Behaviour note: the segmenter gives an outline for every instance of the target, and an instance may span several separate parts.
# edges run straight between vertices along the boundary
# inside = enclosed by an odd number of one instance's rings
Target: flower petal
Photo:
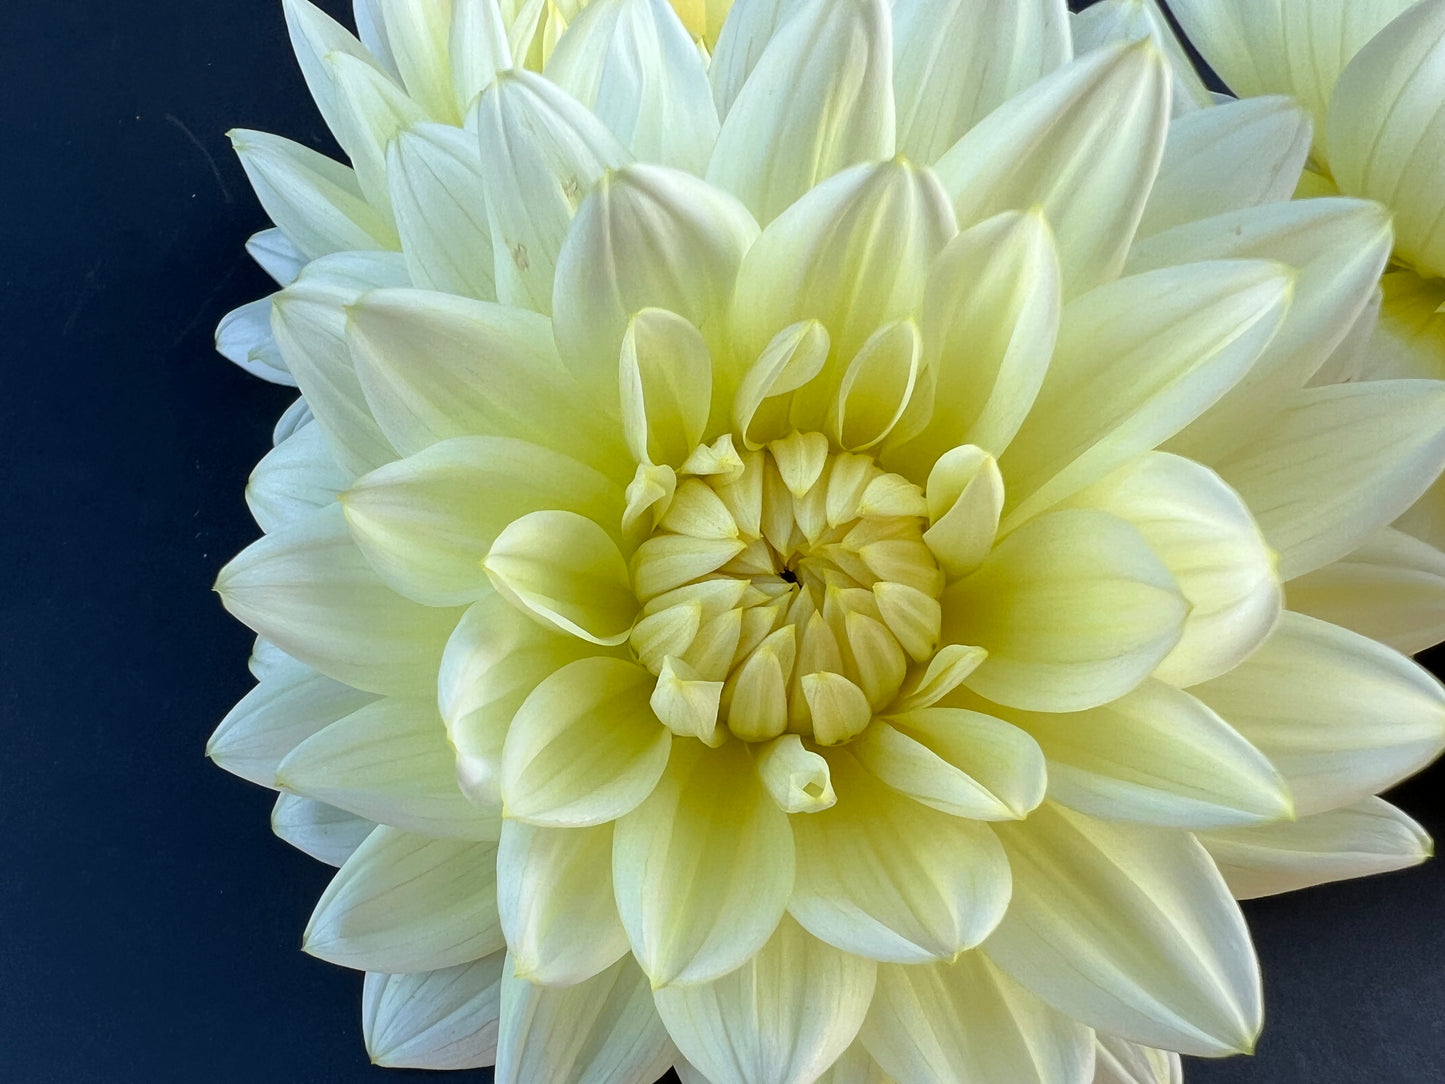
[[[676,1054],[656,1011],[646,977],[627,956],[602,973],[577,985],[561,988],[541,987],[514,975],[510,956],[502,972],[500,1029],[495,1078],[497,1084],[633,1084],[655,1080],[666,1072]]]
[[[278,797],[271,814],[271,828],[277,837],[311,857],[334,867],[341,867],[377,827],[375,823],[324,803],[283,792]]]
[[[326,63],[331,68],[338,112],[337,139],[351,160],[361,189],[370,204],[389,224],[393,221],[387,185],[386,147],[399,133],[408,127],[431,119],[423,108],[414,101],[387,75],[381,72],[370,59],[363,59],[339,51],[326,56]]]
[[[1148,680],[1123,698],[1087,711],[1070,713],[1028,713],[999,708],[1000,713],[1034,737],[1048,761],[1048,796],[1067,807],[1100,818],[1191,829],[1255,823],[1293,816],[1293,807],[1287,784],[1268,758],[1199,700],[1160,681]]]
[[[558,255],[553,300],[555,338],[564,363],[582,385],[596,389],[601,409],[614,410],[618,351],[632,313],[656,306],[675,312],[700,329],[717,359],[726,358],[724,318],[742,257],[759,232],[749,212],[733,196],[681,171],[639,162],[603,176],[582,203]]]
[[[499,952],[472,962],[438,970],[406,974],[367,973],[363,989],[362,1029],[367,1051],[374,1064],[392,1068],[463,1069],[492,1065],[495,1059],[500,1009],[501,976],[505,953]]]
[[[1399,810],[1373,795],[1351,805],[1307,816],[1295,821],[1203,833],[1200,838],[1237,898],[1247,899],[1297,890],[1319,884],[1382,873],[1417,865],[1433,855],[1433,844],[1423,828]]]
[[[481,175],[480,151],[470,133],[444,125],[419,124],[400,133],[387,150],[387,170],[390,196],[400,242],[412,280],[418,287],[486,300],[495,300],[493,248]]]
[[[936,164],[940,179],[953,201],[960,225],[965,228],[1004,211],[1041,207],[1057,237],[1066,296],[1076,296],[1119,275],[1163,152],[1169,100],[1167,63],[1154,45],[1145,42],[1098,50],[1063,66],[1004,103],[965,135]]]
[[[1351,803],[1388,787],[1424,767],[1445,749],[1445,691],[1434,677],[1407,658],[1365,637],[1301,614],[1286,612],[1273,635],[1249,658],[1231,672],[1191,690],[1274,762],[1290,783],[1300,816]]]
[[[573,214],[593,184],[610,168],[617,168],[629,160],[627,151],[596,117],[558,86],[529,71],[514,69],[504,72],[482,94],[473,117],[479,138],[484,191],[495,252],[495,282],[499,301],[550,315],[556,259]]]
[[[739,357],[758,358],[778,332],[802,320],[817,319],[832,337],[831,367],[806,389],[816,420],[801,417],[795,396],[794,426],[819,429],[846,365],[881,324],[916,314],[932,262],[956,230],[948,201],[931,172],[899,159],[853,168],[812,189],[764,230],[742,261],[733,308],[733,337]]]
[[[467,116],[477,98],[496,78],[500,73],[513,65],[512,51],[508,38],[508,26],[503,10],[495,0],[452,0],[449,52],[452,88],[459,116]],[[516,21],[523,21],[520,9]]]
[[[223,317],[215,330],[215,344],[217,352],[250,374],[272,383],[295,387],[295,380],[287,369],[271,330],[272,299],[266,297],[241,306]]]
[[[468,609],[447,642],[437,681],[438,704],[456,755],[458,784],[471,801],[485,808],[501,809],[501,761],[505,736],[517,709],[543,679],[572,662],[606,652],[602,648],[538,622],[494,592],[490,592]]]
[[[1445,199],[1440,192],[1439,171],[1445,144],[1445,2],[1426,0],[1392,21],[1360,50],[1345,68],[1330,100],[1327,128],[1330,171],[1343,192],[1386,201],[1394,215],[1397,257],[1427,277],[1445,276]]]
[[[1170,574],[1134,527],[1104,512],[1070,508],[1035,519],[1004,539],[976,571],[944,590],[943,642],[979,645],[990,654],[964,681],[969,688],[997,703],[1038,711],[1080,711],[1122,696],[1138,685],[1178,643],[1189,607]]]
[[[290,654],[327,675],[366,691],[394,695],[428,695],[433,692],[436,670],[445,641],[461,616],[461,610],[424,607],[396,594],[377,577],[351,539],[339,506],[330,506],[276,534],[263,537],[234,558],[219,574],[215,585],[227,610]]]
[[[1286,582],[1346,555],[1374,531],[1405,511],[1427,488],[1445,464],[1445,382],[1404,380],[1363,382],[1305,389],[1295,394],[1271,426],[1259,438],[1213,465],[1246,502],[1271,546],[1278,552],[1279,574]]]
[[[324,802],[376,822],[417,833],[444,838],[495,841],[500,833],[499,820],[469,803],[457,786],[453,752],[433,699],[384,698],[342,718],[305,740],[286,757],[276,772],[278,785],[307,797]]]
[[[1248,372],[1279,327],[1290,302],[1292,275],[1282,264],[1240,260],[1177,266],[1118,280],[1075,301],[1064,310],[1056,352],[1029,415],[999,465],[1009,485],[1004,531],[1174,435],[1222,396]]]
[[[421,290],[378,290],[349,307],[346,334],[362,387],[380,426],[402,453],[410,455],[448,437],[483,435],[537,441],[605,470],[614,466],[623,479],[632,471],[611,427],[582,401],[581,391],[557,359],[547,320],[521,309]]]
[[[328,127],[341,141],[344,130],[343,112],[329,59],[334,54],[344,54],[375,65],[376,61],[354,36],[328,15],[307,0],[283,0],[283,8],[291,43],[308,89]]]
[[[331,723],[373,701],[373,696],[323,675],[283,655],[284,663],[275,672],[267,674],[224,718],[208,742],[205,754],[227,771],[249,781],[274,789],[276,768],[296,746]]]
[[[921,476],[949,449],[968,441],[1000,456],[1029,412],[1052,358],[1060,319],[1060,285],[1057,255],[1047,224],[1038,213],[1006,212],[960,233],[944,249],[929,273],[922,320],[926,346],[926,384],[933,403],[932,415],[916,440],[885,451],[885,462],[901,462]]]
[[[1094,1084],[1184,1084],[1181,1060],[1177,1053],[1140,1045],[1118,1037],[1099,1034],[1096,1038],[1096,1066]]]
[[[1175,120],[1169,127],[1163,158],[1137,234],[1146,238],[1175,226],[1248,207],[1288,200],[1292,195],[1309,153],[1312,127],[1308,115],[1288,97],[1266,96],[1199,109]]]
[[[1168,19],[1157,0],[1101,0],[1071,15],[1069,21],[1075,55],[1121,43],[1151,39],[1169,63],[1171,90],[1171,112],[1177,117],[1215,105],[1215,97],[1195,71],[1192,61],[1172,29]]]
[[[712,372],[710,352],[699,331],[683,317],[662,308],[647,308],[633,315],[622,341],[619,363],[619,381],[623,430],[632,456],[639,464],[681,467],[702,440],[711,406]]]
[[[787,906],[790,914],[813,935],[845,951],[882,961],[921,963],[948,958],[979,943],[994,928],[1007,905],[1010,888],[1009,868],[989,827],[926,807],[875,780],[846,748],[823,750],[839,800],[831,809],[791,817],[797,847],[797,882]]]
[[[321,897],[305,932],[303,950],[340,966],[387,972],[408,972],[433,970],[474,960],[502,949],[503,941],[496,910],[495,844],[423,837],[384,826],[376,829],[344,864]]]
[[[286,286],[295,280],[307,261],[305,255],[277,227],[260,231],[249,238],[246,243],[246,250],[256,263],[281,286]]]
[[[388,52],[410,96],[437,120],[455,124],[460,118],[455,109],[449,55],[451,5],[416,4],[406,0],[377,0],[382,15]]]
[[[322,430],[338,466],[352,478],[396,458],[396,451],[376,423],[360,386],[345,339],[346,306],[353,304],[362,293],[377,286],[405,285],[408,280],[404,261],[399,254],[338,253],[309,263],[295,283],[273,296],[272,328],[279,350]]]
[[[763,787],[741,742],[730,742],[715,750],[686,739],[673,742],[671,762],[650,798],[615,825],[613,874],[617,905],[634,954],[654,986],[708,982],[736,968],[762,948],[777,927],[793,884],[794,864],[793,842],[786,818]]]
[[[1414,654],[1445,640],[1445,555],[1433,546],[1388,526],[1371,535],[1360,547],[1338,560],[1292,581],[1287,592],[1290,609],[1339,625],[1383,643],[1404,654]]]
[[[507,732],[501,764],[505,816],[545,826],[587,826],[611,821],[636,808],[654,789],[667,764],[671,735],[652,713],[648,702],[653,676],[634,662],[596,656],[571,663],[541,681],[519,708]]]
[[[1015,876],[1016,890],[1006,916],[984,948],[990,959],[1036,994],[1083,1023],[1151,1045],[1207,1056],[1250,1049],[1262,1023],[1260,975],[1243,919],[1204,849],[1188,833],[1103,822],[1046,803],[1026,820],[997,826]]]
[[[812,937],[785,915],[766,945],[738,969],[709,983],[662,986],[653,994],[657,1010],[680,1052],[714,1084],[751,1084],[757,1080],[782,1084],[811,1084],[851,1045],[874,993],[874,962],[838,950]]]
[[[592,0],[569,26],[546,64],[545,76],[588,107],[636,157],[700,174],[705,171],[720,124],[703,60],[673,8],[666,0]]]
[[[257,523],[267,533],[274,533],[332,503],[352,479],[335,463],[321,428],[316,425],[306,425],[275,446],[258,464],[252,472],[246,488],[246,502]]]
[[[780,26],[752,68],[722,122],[706,179],[736,195],[764,225],[823,179],[857,163],[891,157],[895,151],[891,24],[886,0],[806,0]]]
[[[990,112],[1070,59],[1072,54],[1066,5],[1059,0],[920,0],[893,6],[894,89],[898,125],[897,150],[918,162],[934,163],[964,134]]]
[[[516,976],[541,985],[571,986],[600,974],[628,952],[628,941],[617,914],[612,885],[613,826],[549,828],[509,820],[504,823],[498,850],[498,908]]]
[[[1131,252],[1127,271],[1140,273],[1192,261],[1245,258],[1277,260],[1297,270],[1288,313],[1252,368],[1215,404],[1170,442],[1170,450],[1211,464],[1271,425],[1282,399],[1310,379],[1368,313],[1373,287],[1389,256],[1390,236],[1388,214],[1380,205],[1349,199],[1310,199],[1244,209],[1176,227],[1138,243]]]
[[[1184,688],[1224,673],[1248,656],[1271,631],[1282,607],[1282,592],[1275,571],[1275,558],[1242,500],[1216,474],[1192,461],[1164,453],[1149,453],[1074,497],[1069,503],[1108,512],[1134,525],[1169,570],[1190,607],[1180,641],[1155,671],[1155,677]]]
[[[351,532],[372,566],[395,590],[427,605],[455,605],[474,601],[489,589],[482,562],[496,538],[513,520],[532,512],[561,507],[602,522],[619,523],[624,506],[621,487],[577,460],[531,443],[509,437],[458,437],[441,441],[404,460],[391,463],[365,476],[343,495],[342,502]]]
[[[929,1084],[936,1081],[967,1081],[971,1084],[1088,1084],[1092,1079],[1092,1040],[1090,1030],[1044,1003],[1000,970],[980,952],[968,952],[955,960],[908,967],[886,964],[879,966],[877,990],[861,1033],[862,1044],[889,1076],[903,1084]]]

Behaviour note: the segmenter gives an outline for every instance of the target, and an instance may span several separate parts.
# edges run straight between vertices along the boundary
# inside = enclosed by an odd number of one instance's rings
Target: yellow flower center
[[[944,576],[922,536],[927,524],[927,504],[919,486],[879,468],[868,455],[837,452],[822,433],[794,433],[761,449],[737,454],[719,471],[717,454],[697,457],[711,474],[679,470],[676,489],[653,534],[637,549],[632,568],[633,584],[644,609],[629,638],[638,659],[660,678],[653,706],[673,730],[719,745],[729,732],[746,741],[766,741],[790,731],[831,746],[860,734],[876,712],[895,700],[912,660],[927,661],[938,646]]]

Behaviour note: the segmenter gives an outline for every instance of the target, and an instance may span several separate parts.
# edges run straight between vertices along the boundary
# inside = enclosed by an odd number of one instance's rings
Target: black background
[[[223,613],[209,586],[222,563],[258,534],[241,500],[244,482],[292,393],[251,378],[213,354],[210,334],[224,312],[271,289],[241,249],[247,235],[267,225],[222,134],[229,126],[257,127],[330,148],[290,56],[278,0],[11,3],[0,6],[0,254],[0,357],[0,750],[0,1079],[20,1081],[359,1081],[399,1077],[368,1066],[359,1032],[359,976],[301,955],[298,936],[330,873],[268,832],[269,793],[229,777],[202,758],[208,732],[251,683],[244,664],[251,636]],[[1266,975],[1269,1023],[1256,1058],[1190,1065],[1191,1082],[1418,1084],[1445,1078],[1445,864],[1247,905]],[[1439,767],[1400,790],[1397,800],[1438,835],[1445,830]]]

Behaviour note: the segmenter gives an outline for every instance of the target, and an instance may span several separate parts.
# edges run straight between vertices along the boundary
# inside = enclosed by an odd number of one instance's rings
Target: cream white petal
[[[1372,378],[1418,377],[1438,379],[1445,377],[1445,279],[1425,279],[1405,269],[1387,272],[1381,279],[1382,295],[1377,329],[1368,341],[1367,370]]]
[[[283,9],[291,43],[308,89],[328,127],[340,138],[344,129],[343,113],[328,57],[341,53],[374,65],[376,61],[353,35],[309,0],[283,0]]]
[[[315,733],[373,700],[374,696],[337,681],[283,655],[277,665],[261,677],[258,684],[229,711],[207,743],[206,754],[225,770],[252,782],[274,788],[276,767],[292,749]]]
[[[281,286],[285,286],[294,281],[307,261],[306,256],[285,235],[279,228],[275,227],[257,232],[246,241],[246,250],[259,266]]]
[[[1283,92],[1296,97],[1315,119],[1317,137],[1323,137],[1327,103],[1348,60],[1374,35],[1415,0],[1331,0],[1325,4],[1316,0],[1173,0],[1169,5],[1190,41],[1235,93],[1243,97]]]
[[[975,711],[950,707],[933,707],[904,712],[876,721],[850,748],[861,764],[888,785],[919,802],[955,816],[991,821],[1022,818],[1043,800],[1046,785],[1044,757],[1032,736],[1007,722]]]
[[[514,974],[510,957],[502,973],[500,1026],[495,1079],[500,1084],[650,1084],[664,1074],[677,1055],[655,1010],[647,978],[628,956],[586,982],[563,988],[537,986]]]
[[[1386,201],[1394,213],[1397,256],[1425,276],[1445,276],[1445,198],[1440,185],[1441,163],[1445,156],[1445,4],[1439,0],[1425,0],[1392,21],[1360,50],[1344,69],[1330,102],[1326,134],[1330,171],[1343,192]]]
[[[1093,1084],[1183,1084],[1183,1073],[1180,1056],[1176,1053],[1134,1043],[1119,1037],[1099,1034],[1096,1038],[1096,1066]]]
[[[734,0],[722,27],[708,70],[719,117],[725,117],[749,75],[774,35],[787,19],[799,9],[791,0]]]
[[[1168,60],[1171,79],[1171,104],[1173,115],[1178,116],[1214,105],[1214,97],[1195,70],[1192,62],[1174,33],[1158,0],[1101,0],[1070,16],[1070,28],[1075,55],[1119,43],[1151,39]]]
[[[334,867],[340,867],[378,826],[374,822],[321,802],[283,792],[278,797],[271,814],[271,827],[277,837],[311,857]]]
[[[681,1054],[713,1084],[752,1084],[758,1080],[784,1084],[812,1084],[851,1044],[873,998],[875,964],[816,940],[786,915],[767,944],[741,967],[710,983],[662,986],[654,992],[655,1006]]]
[[[536,442],[582,458],[601,469],[631,474],[616,437],[593,407],[582,402],[576,385],[557,359],[548,321],[526,310],[421,290],[377,290],[348,308],[347,337],[362,388],[382,430],[405,455],[452,436],[509,436]],[[615,462],[608,461],[614,448],[620,453]],[[543,417],[552,424],[538,426]]]
[[[901,1084],[930,1084],[941,1081],[966,1081],[970,1084],[1090,1084],[1093,1064],[1091,1031],[1045,1003],[1000,970],[980,952],[968,952],[953,960],[918,966],[879,965],[877,989],[860,1037],[863,1046],[889,1076]]]
[[[433,698],[384,698],[338,720],[307,739],[287,755],[277,770],[277,783],[284,788],[376,822],[422,834],[446,838],[496,841],[500,831],[500,821],[469,803],[457,785],[453,753]]]
[[[287,369],[271,331],[271,299],[267,297],[243,305],[224,316],[215,330],[216,351],[250,374],[272,383],[295,387],[295,380]]]
[[[453,437],[433,445],[408,458],[384,466],[357,481],[341,498],[351,532],[372,566],[395,590],[427,605],[455,605],[474,601],[489,588],[482,562],[496,538],[514,520],[530,512],[563,507],[603,523],[618,523],[624,507],[621,487],[578,460],[512,437]]]
[[[1390,253],[1389,214],[1378,204],[1348,199],[1308,199],[1244,209],[1183,225],[1138,242],[1130,254],[1128,272],[1143,272],[1198,260],[1251,259],[1277,260],[1297,270],[1289,310],[1278,330],[1253,367],[1215,405],[1170,442],[1169,449],[1210,464],[1270,425],[1283,397],[1303,385],[1342,343],[1369,308],[1373,287]]]
[[[1192,461],[1165,453],[1149,453],[1073,497],[1070,504],[1106,511],[1133,524],[1169,570],[1190,607],[1180,641],[1154,672],[1155,677],[1184,688],[1224,673],[1250,654],[1272,629],[1282,606],[1282,592],[1275,570],[1275,557],[1240,497],[1208,469]]]
[[[1060,0],[904,0],[893,4],[894,89],[896,102],[898,151],[919,162],[933,163],[984,116],[1072,57],[1067,9]]]
[[[700,332],[686,319],[664,308],[646,308],[634,315],[629,322],[621,344],[618,378],[623,430],[630,452],[639,464],[666,464],[680,469],[701,441],[711,408],[712,366],[708,347]]]
[[[654,986],[711,981],[739,966],[766,944],[780,921],[794,878],[794,845],[787,819],[759,780],[744,745],[732,741],[713,751],[688,738],[673,742],[671,761],[654,791],[644,803],[617,822],[614,831],[613,875],[617,906],[637,960]]]
[[[1099,50],[1074,60],[1008,100],[980,122],[939,159],[936,168],[964,228],[1004,211],[1041,207],[1057,237],[1066,296],[1075,296],[1119,275],[1162,155],[1169,111],[1168,66],[1154,44],[1145,42]]]
[[[792,816],[791,821],[797,844],[797,881],[788,904],[789,913],[811,934],[843,950],[881,961],[923,963],[948,958],[977,944],[992,931],[1007,905],[1010,891],[1009,867],[989,826],[934,810],[890,789],[870,775],[845,747],[823,751],[840,801],[830,809]]]
[[[918,475],[927,473],[944,452],[968,441],[998,456],[1007,447],[1028,412],[1053,355],[1061,305],[1058,260],[1050,232],[1040,213],[1005,212],[956,235],[940,253],[928,276],[922,316],[926,364],[916,400],[932,403],[921,432],[909,442],[891,441],[884,453],[885,462],[900,465]]]
[[[303,947],[308,953],[342,966],[374,971],[399,972],[434,970],[474,960],[500,950],[503,944],[496,908],[495,843],[427,838],[384,826],[376,829],[344,864],[321,897],[306,930]]]
[[[402,130],[430,119],[426,111],[414,101],[388,76],[381,72],[371,63],[345,53],[334,53],[326,57],[337,93],[340,127],[336,131],[337,138],[351,160],[359,184],[369,203],[389,224],[393,221],[388,189],[386,162],[386,147]]]
[[[396,458],[396,451],[377,424],[358,381],[345,340],[346,307],[374,286],[406,285],[409,280],[400,254],[339,253],[311,262],[294,284],[273,297],[272,329],[281,353],[325,436],[338,466],[353,477]]]
[[[707,179],[737,196],[764,225],[822,180],[857,163],[891,157],[895,148],[891,23],[887,0],[804,0],[771,38],[726,113],[707,172]]]
[[[280,444],[303,428],[314,423],[315,418],[303,396],[299,396],[280,415],[272,431],[273,447]]]
[[[1288,600],[1291,609],[1353,630],[1405,654],[1414,654],[1445,640],[1445,554],[1432,545],[1394,528],[1384,527],[1366,539],[1362,545],[1345,556],[1289,583]]]
[[[364,48],[382,69],[400,80],[400,75],[387,38],[385,18],[382,11],[382,0],[352,0],[353,19],[357,29],[357,37]]]
[[[362,994],[362,1030],[367,1052],[375,1064],[391,1068],[466,1069],[492,1065],[495,1060],[500,1011],[501,973],[506,954],[499,952],[471,962],[433,971],[399,974],[367,973]]]
[[[1197,110],[1174,120],[1169,127],[1164,154],[1137,234],[1146,238],[1178,225],[1248,207],[1288,200],[1293,193],[1310,151],[1312,127],[1308,114],[1286,96],[1263,96]]]
[[[498,73],[512,66],[513,60],[509,39],[507,14],[496,0],[452,0],[449,42],[449,58],[453,94],[459,115],[466,116],[482,91],[494,81]]]
[[[291,140],[263,132],[235,129],[228,135],[261,205],[282,233],[302,254],[311,259],[338,251],[392,248],[397,244],[395,229],[367,203],[353,170]]]
[[[896,1084],[892,1077],[888,1076],[866,1050],[860,1041],[855,1041],[826,1072],[817,1078],[816,1084]]]
[[[1273,635],[1247,660],[1231,672],[1190,690],[1274,761],[1289,782],[1300,816],[1351,803],[1392,785],[1433,761],[1445,746],[1445,691],[1428,672],[1397,652],[1348,630],[1287,611]]]
[[[571,986],[596,976],[629,952],[628,940],[617,914],[612,885],[613,826],[609,823],[591,827],[546,828],[508,819],[503,826],[498,851],[498,908],[516,976],[541,985]]]
[[[549,510],[528,513],[511,522],[496,537],[481,564],[492,584],[507,599],[536,618],[583,639],[602,646],[617,646],[626,640],[639,610],[626,563],[612,538],[596,522],[574,512]]]
[[[476,127],[481,151],[483,185],[495,253],[494,277],[499,301],[551,314],[553,281],[558,253],[574,213],[587,193],[607,169],[621,167],[631,156],[597,118],[559,87],[535,74],[515,69],[503,73],[483,93],[468,125]]]
[[[847,364],[880,325],[918,313],[932,262],[957,230],[947,198],[931,171],[896,159],[852,168],[814,188],[764,229],[741,262],[732,312],[733,338],[739,355],[749,359],[760,356],[777,333],[802,320],[817,319],[829,332],[832,350],[830,367],[794,398],[794,424],[801,428],[821,428],[826,408]],[[805,405],[818,415],[815,421],[798,415]]]
[[[1292,800],[1286,783],[1270,760],[1196,697],[1159,681],[1149,680],[1121,699],[1081,713],[1028,713],[1002,708],[996,710],[1037,740],[1047,760],[1049,798],[1080,812],[1102,818],[1189,829],[1248,824],[1293,816]]]
[[[458,128],[422,123],[399,133],[386,150],[389,193],[401,246],[413,282],[419,287],[487,300],[495,300],[493,247],[481,175],[480,152],[472,135]]]
[[[562,36],[547,63],[544,75],[586,105],[637,158],[678,168],[699,175],[705,171],[720,126],[704,61],[668,0],[591,0]]]
[[[415,3],[410,0],[377,0],[384,24],[387,48],[409,96],[436,120],[453,123],[460,119],[453,96],[449,46],[452,3]]]
[[[352,480],[335,462],[320,426],[306,425],[278,444],[260,460],[249,478],[245,494],[247,504],[258,525],[267,533],[273,533],[333,502]]]
[[[602,648],[538,622],[492,591],[467,610],[446,644],[437,680],[438,704],[456,755],[457,780],[464,793],[478,806],[501,811],[501,758],[507,730],[518,708],[542,680],[569,663],[598,654]]]
[[[990,959],[1040,997],[1085,1024],[1148,1044],[1192,1054],[1214,1056],[1251,1049],[1262,1022],[1260,975],[1244,920],[1205,850],[1186,832],[1104,822],[1047,803],[1025,821],[997,826],[1015,876],[1015,892],[1006,916],[984,948]]]
[[[943,643],[978,645],[990,653],[965,680],[967,687],[995,702],[1034,711],[1080,711],[1112,700],[1134,689],[1178,643],[1189,608],[1173,577],[1134,527],[1115,516],[1094,510],[1066,509],[1035,519],[1003,540],[977,570],[947,588],[943,595]]]
[[[653,677],[636,663],[615,658],[595,657],[573,662],[547,677],[529,694],[510,723],[502,753],[501,784],[505,816],[544,826],[575,827],[605,823],[633,810],[652,793],[667,764],[671,737],[648,706]]]
[[[215,587],[228,611],[289,653],[329,676],[368,691],[393,695],[428,694],[433,690],[436,670],[445,641],[461,616],[461,610],[424,607],[395,593],[377,577],[351,539],[339,506],[332,506],[251,545],[221,570]]]
[[[1292,891],[1324,883],[1387,872],[1417,865],[1433,855],[1433,843],[1424,829],[1407,815],[1373,795],[1343,807],[1310,815],[1297,821],[1204,833],[1199,836],[1237,898],[1246,899]]]
[[[998,464],[1009,484],[1004,532],[1171,437],[1215,402],[1248,372],[1279,327],[1290,302],[1293,274],[1280,264],[1256,260],[1231,260],[1166,268],[1114,281],[1065,307],[1056,352],[1028,417]]]
[[[1213,464],[1221,477],[1243,497],[1271,546],[1279,553],[1279,573],[1286,582],[1346,555],[1376,529],[1394,519],[1423,493],[1445,465],[1445,382],[1404,380],[1366,382],[1304,389],[1293,396],[1270,427],[1257,439]]]

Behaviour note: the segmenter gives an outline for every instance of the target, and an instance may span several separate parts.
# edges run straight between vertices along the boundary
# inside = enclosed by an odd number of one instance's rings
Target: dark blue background
[[[124,3],[63,1],[0,6],[0,182],[4,187],[0,393],[0,743],[0,1080],[31,1081],[379,1081],[389,1074],[368,1067],[358,1028],[360,977],[300,954],[298,937],[330,871],[274,839],[268,831],[269,794],[215,770],[201,755],[208,732],[247,687],[248,633],[224,614],[209,589],[219,565],[256,535],[241,490],[290,394],[245,375],[213,354],[210,335],[221,314],[270,288],[241,250],[245,237],[266,224],[222,133],[233,125],[276,131],[323,148],[330,145],[291,60],[277,0],[128,0]],[[1440,1079],[1445,1039],[1445,864],[1248,906],[1266,973],[1270,1022],[1257,1058],[1190,1067],[1191,1081],[1412,1083]],[[1439,768],[1402,791],[1399,801],[1438,834],[1445,827]]]

